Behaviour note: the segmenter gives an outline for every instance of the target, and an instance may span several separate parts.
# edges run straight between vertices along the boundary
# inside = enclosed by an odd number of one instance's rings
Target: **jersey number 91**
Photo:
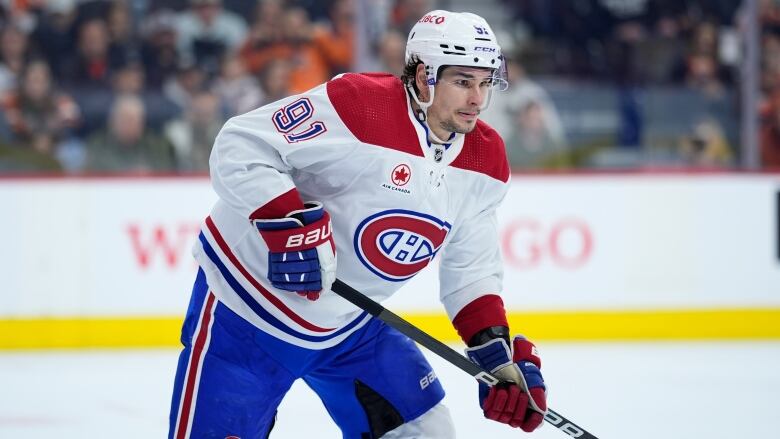
[[[283,134],[288,143],[295,143],[311,139],[327,131],[325,124],[321,121],[316,121],[309,123],[307,128],[293,132],[313,116],[314,110],[309,98],[301,98],[276,111],[272,117],[273,122],[277,130]]]

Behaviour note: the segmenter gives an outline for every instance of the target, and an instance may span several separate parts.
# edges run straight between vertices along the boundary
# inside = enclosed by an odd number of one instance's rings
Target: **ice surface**
[[[544,374],[549,386],[549,403],[552,408],[603,439],[691,439],[704,438],[779,439],[780,434],[773,424],[780,409],[780,342],[695,343],[540,343]],[[178,352],[173,350],[102,351],[0,352],[0,438],[23,437],[27,439],[72,438],[162,438],[166,436],[171,384]],[[428,355],[447,391],[446,403],[454,417],[459,438],[497,439],[526,437],[540,439],[564,439],[566,435],[548,425],[531,435],[483,419],[476,403],[476,385],[471,378],[438,358]],[[315,395],[302,383],[297,383],[282,404],[272,439],[339,438],[340,434]]]

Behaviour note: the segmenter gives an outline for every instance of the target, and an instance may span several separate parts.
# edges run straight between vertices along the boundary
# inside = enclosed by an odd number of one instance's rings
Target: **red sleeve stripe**
[[[264,219],[283,218],[289,213],[295,210],[299,210],[304,208],[304,204],[299,193],[296,188],[293,188],[283,194],[271,200],[251,213],[249,217],[250,220],[257,219]]]
[[[500,296],[493,294],[489,294],[478,298],[466,305],[455,317],[452,323],[463,341],[467,344],[473,336],[484,329],[495,326],[504,326],[508,327],[504,305]]]

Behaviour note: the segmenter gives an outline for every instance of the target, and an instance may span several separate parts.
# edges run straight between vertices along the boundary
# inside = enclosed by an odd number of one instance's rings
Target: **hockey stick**
[[[399,316],[345,283],[337,279],[332,286],[331,290],[338,295],[382,321],[422,345],[435,354],[469,374],[478,380],[490,386],[494,386],[500,382],[498,378],[471,361],[456,351]],[[591,439],[598,439],[598,438],[554,411],[548,408],[544,420],[574,438]]]

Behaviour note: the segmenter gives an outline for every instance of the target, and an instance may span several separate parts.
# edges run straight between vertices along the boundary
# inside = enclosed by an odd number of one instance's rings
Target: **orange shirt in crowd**
[[[291,93],[299,93],[310,89],[330,79],[334,74],[345,70],[351,65],[353,53],[352,46],[352,33],[341,35],[334,34],[324,29],[317,28],[314,32],[309,42],[296,44],[287,42],[274,43],[260,47],[256,47],[248,40],[241,48],[240,55],[248,70],[254,74],[260,74],[263,70],[272,60],[282,58],[291,62],[291,72],[289,78],[289,89]]]

